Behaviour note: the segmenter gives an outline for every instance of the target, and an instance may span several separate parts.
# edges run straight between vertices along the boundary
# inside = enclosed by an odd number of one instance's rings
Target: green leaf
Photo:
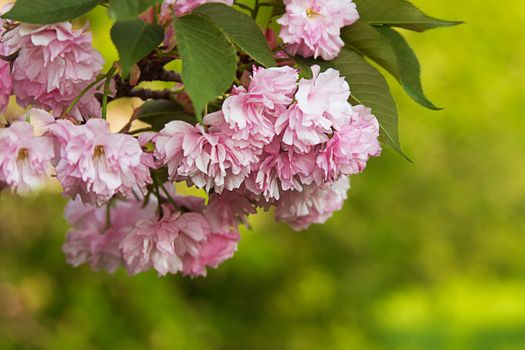
[[[397,58],[400,81],[409,96],[424,107],[434,110],[439,110],[443,109],[434,105],[425,95],[422,87],[420,75],[421,71],[419,61],[416,55],[402,35],[392,28],[383,27],[378,29],[381,34],[390,41]]]
[[[1,17],[4,18],[32,24],[51,24],[71,20],[81,16],[88,12],[96,6],[101,3],[101,0],[17,0],[11,10]]]
[[[457,21],[448,21],[428,16],[407,0],[355,0],[361,19],[373,25],[383,25],[401,27],[410,30],[420,32],[436,28],[458,25],[464,22]]]
[[[422,88],[420,77],[420,66],[417,57],[403,37],[394,30],[387,27],[378,28],[370,25],[365,22],[360,20],[350,26],[343,28],[341,36],[347,46],[368,57],[384,68],[397,79],[411,98],[418,103],[427,108],[435,110],[441,109],[433,104],[425,95]]]
[[[249,16],[229,6],[219,3],[211,3],[200,6],[193,12],[207,16],[218,28],[222,30],[229,39],[244,52],[261,64],[267,67],[275,66],[275,62],[272,52],[261,30],[254,20]]]
[[[203,111],[207,103],[215,99],[231,87],[236,74],[236,51],[221,30],[214,25],[208,18],[201,15],[193,14],[176,18],[174,22],[177,35],[178,48],[182,59],[182,77],[186,90],[191,98],[194,106],[197,118],[201,121]]]
[[[187,115],[181,105],[173,101],[167,100],[151,100],[144,103],[135,113],[135,118],[152,126],[153,130],[158,131],[162,129],[168,122],[175,120],[182,120],[193,124],[195,123],[195,119],[193,115]]]
[[[162,0],[111,0],[108,11],[109,11],[110,17],[114,20],[120,20],[135,19],[141,14],[149,8],[157,4],[162,2]]]
[[[377,117],[380,124],[383,141],[402,155],[408,159],[401,149],[398,133],[398,119],[397,108],[392,96],[388,85],[386,81],[379,71],[368,63],[362,55],[351,49],[347,48],[343,48],[338,57],[329,63],[343,74],[350,85],[352,98],[357,102],[371,108],[373,114]]]
[[[111,38],[118,51],[120,59],[120,63],[123,77],[127,77],[132,66],[157,48],[164,38],[164,29],[160,26],[156,24],[150,24],[138,19],[133,20],[119,21],[115,23],[111,29]]]

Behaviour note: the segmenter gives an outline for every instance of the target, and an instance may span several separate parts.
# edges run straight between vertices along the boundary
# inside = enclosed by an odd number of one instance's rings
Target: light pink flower
[[[155,141],[156,146],[155,153],[161,163],[168,166],[170,180],[186,180],[200,188],[206,188],[207,192],[212,189],[219,194],[225,189],[231,191],[239,187],[249,173],[251,164],[257,160],[252,151],[219,130],[208,132],[200,125],[194,126],[182,121],[171,121],[159,133]]]
[[[277,68],[254,68],[251,81],[247,89],[240,87],[234,89],[232,95],[225,99],[222,109],[224,120],[232,131],[231,135],[234,139],[247,141],[259,148],[270,143],[275,135],[274,123],[278,115],[283,112],[292,101],[295,92],[298,75],[297,71],[289,66]]]
[[[152,199],[145,208],[142,202],[134,199],[127,201],[117,201],[109,206],[97,207],[85,204],[78,200],[69,201],[65,211],[65,216],[72,228],[67,235],[67,239],[63,246],[63,250],[69,263],[76,267],[86,263],[90,264],[94,270],[104,269],[111,273],[117,270],[122,264],[122,254],[119,249],[119,245],[136,223],[141,220],[147,220],[156,216],[156,202]],[[109,211],[109,222],[106,222]]]
[[[224,261],[231,258],[237,250],[237,246],[241,236],[235,231],[227,232],[212,232],[207,238],[205,242],[201,242],[198,249],[199,251],[197,256],[186,254],[183,260],[183,274],[191,276],[206,276],[207,272],[205,268],[209,267],[216,268]]]
[[[278,138],[272,144],[265,148],[266,153],[261,156],[261,161],[257,168],[254,172],[255,176],[255,180],[249,188],[252,192],[262,194],[268,200],[275,199],[279,199],[282,192],[289,191],[301,191],[304,185],[310,184],[315,181],[316,170],[315,153],[300,154],[291,150],[282,150]]]
[[[91,34],[84,29],[74,30],[71,23],[65,22],[53,25],[41,26],[21,24],[4,35],[3,41],[11,53],[18,51],[18,57],[13,64],[13,90],[19,104],[24,107],[31,105],[52,111],[55,116],[60,116],[68,106],[90,82],[94,80],[102,68],[103,62],[101,55],[91,47]],[[91,89],[80,101],[71,114],[78,119],[93,117],[100,115],[100,105],[94,96],[95,91]]]
[[[292,146],[298,153],[307,153],[311,151],[313,146],[324,143],[329,139],[328,135],[332,134],[332,123],[326,118],[318,114],[306,114],[299,108],[297,104],[293,104],[288,110],[281,114],[276,122],[275,127],[277,134],[282,135],[282,142],[288,146]]]
[[[129,273],[133,275],[153,268],[158,271],[159,275],[165,275],[169,273],[175,274],[183,270],[183,261],[186,255],[198,257],[199,253],[199,243],[205,242],[211,231],[208,223],[202,215],[197,213],[188,213],[182,214],[171,211],[167,205],[163,207],[164,214],[160,220],[146,220],[138,223],[135,227],[123,241],[120,246]]]
[[[278,110],[278,107],[286,107],[292,102],[294,94],[297,89],[298,71],[290,66],[284,66],[282,67],[274,67],[270,68],[254,67],[251,81],[248,90],[251,94],[259,94],[264,99],[263,103],[268,110]]]
[[[350,123],[342,129],[335,132],[333,137],[329,140],[324,148],[318,156],[317,161],[318,167],[323,170],[325,180],[334,181],[342,175],[350,175],[362,172],[366,166],[368,160],[371,156],[378,157],[381,153],[381,146],[379,142],[379,124],[375,116],[372,115],[370,109],[360,105],[353,107],[355,112]]]
[[[70,265],[77,267],[83,264],[90,264],[95,271],[106,270],[111,273],[115,272],[121,265],[122,256],[118,248],[120,243],[124,236],[122,231],[110,228],[103,235],[95,227],[86,227],[86,228],[74,230],[68,232],[66,241],[63,245],[62,250],[66,256],[66,260]]]
[[[50,167],[52,158],[54,157],[53,142],[52,138],[43,136],[35,136],[33,128],[28,122],[16,121],[7,128],[0,129],[0,181],[17,192],[26,192],[42,185]]]
[[[304,113],[318,116],[319,121],[316,124],[323,126],[329,121],[333,129],[338,130],[348,124],[353,113],[352,107],[348,102],[350,95],[350,88],[344,77],[340,76],[340,72],[331,68],[321,73],[318,64],[311,67],[313,74],[313,79],[302,79],[299,83],[299,87],[295,96],[298,106]]]
[[[74,198],[79,194],[85,203],[92,203],[103,204],[117,194],[129,197],[135,187],[144,192],[146,185],[152,182],[147,164],[148,157],[141,148],[137,139],[129,135],[110,133],[109,126],[106,121],[99,119],[90,119],[86,124],[77,126],[65,120],[60,120],[48,127],[49,132],[56,137],[59,151],[56,167],[57,177],[64,188],[65,194]]]
[[[340,36],[340,31],[342,27],[353,24],[359,17],[355,4],[350,0],[284,0],[286,7],[286,13],[277,21],[281,26],[280,37],[287,46],[287,51],[293,55],[298,54],[304,57],[321,57],[326,60],[331,60],[336,58],[344,44]]]
[[[237,88],[234,93],[225,100],[223,104],[222,109],[224,120],[230,130],[231,137],[234,139],[247,141],[257,149],[261,149],[266,144],[270,143],[275,135],[274,124],[275,120],[275,116],[267,112],[263,104],[263,96],[252,94],[248,92],[243,88]]]
[[[326,142],[334,129],[338,130],[347,125],[353,112],[348,100],[350,93],[349,86],[343,77],[340,77],[339,72],[330,68],[326,72],[320,73],[320,66],[314,65],[312,69],[313,79],[301,79],[297,92],[295,96],[297,103],[290,106],[287,111],[283,112],[276,121],[275,128],[277,134],[282,135],[283,143],[294,148],[298,152],[303,153],[310,152],[311,147]]]
[[[249,198],[240,190],[233,191],[225,191],[219,195],[211,193],[208,204],[205,210],[205,215],[212,229],[217,232],[226,232],[232,230],[236,230],[240,224],[248,225],[248,215],[257,213],[255,206]]]
[[[347,197],[347,192],[350,187],[349,177],[343,177],[332,184],[313,185],[304,187],[302,191],[293,191],[285,192],[280,200],[276,204],[276,219],[285,222],[298,231],[307,229],[310,225],[315,223],[320,224],[324,223],[332,216],[334,212],[341,209]]]
[[[10,63],[6,61],[0,59],[0,112],[5,112],[9,103],[9,99],[12,92],[12,77],[11,72]]]

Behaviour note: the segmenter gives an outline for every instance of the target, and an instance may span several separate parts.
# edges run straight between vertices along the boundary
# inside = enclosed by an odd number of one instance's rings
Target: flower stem
[[[104,119],[105,120],[107,116],[107,112],[108,96],[111,91],[110,90],[110,86],[113,76],[114,75],[116,71],[116,67],[114,65],[108,72],[106,75],[106,80],[104,84],[103,96],[102,105],[102,119]]]
[[[260,4],[259,5],[259,0],[255,0],[255,3],[254,8],[252,12],[252,17],[255,21],[256,20],[258,15]]]
[[[153,186],[155,193],[158,199],[158,213],[160,218],[164,217],[163,216],[162,201],[163,203],[162,198],[160,193],[158,180],[157,175],[153,172],[152,174]]]
[[[97,78],[97,79],[84,88],[80,93],[71,103],[67,108],[64,113],[64,115],[68,115],[76,105],[82,98],[86,93],[99,83],[105,79],[106,79],[106,75],[102,75],[98,77]]]
[[[235,6],[236,5],[241,8],[248,11],[253,15],[253,9],[247,5],[243,4],[244,3],[235,2]]]

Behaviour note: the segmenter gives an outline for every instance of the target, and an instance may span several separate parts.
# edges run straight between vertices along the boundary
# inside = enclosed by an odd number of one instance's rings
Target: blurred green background
[[[252,219],[253,229],[244,232],[238,255],[204,278],[186,279],[176,275],[158,279],[153,272],[130,278],[122,271],[114,275],[93,272],[87,267],[75,269],[65,264],[61,249],[67,227],[62,217],[65,200],[51,190],[35,197],[21,199],[2,194],[0,201],[0,349],[304,349],[525,349],[525,115],[525,42],[524,37],[525,1],[419,0],[415,3],[428,13],[439,17],[467,21],[461,26],[418,34],[406,33],[422,61],[424,83],[429,96],[446,110],[439,112],[426,111],[409,100],[397,85],[392,84],[401,115],[401,137],[407,153],[416,161],[412,165],[390,151],[372,161],[364,174],[355,178],[345,208],[326,224],[297,234],[265,214]],[[104,32],[94,39],[108,58],[113,55]],[[98,31],[106,29],[99,10],[90,20]]]

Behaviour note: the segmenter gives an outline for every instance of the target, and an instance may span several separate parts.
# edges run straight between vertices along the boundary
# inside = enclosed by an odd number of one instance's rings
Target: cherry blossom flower
[[[259,94],[264,100],[264,104],[267,109],[276,111],[278,107],[285,107],[290,104],[297,89],[298,72],[294,68],[287,66],[282,67],[262,68],[263,67],[254,68],[251,81],[248,89],[251,94]]]
[[[317,160],[317,164],[323,171],[325,180],[330,181],[334,181],[342,175],[352,175],[362,172],[366,166],[368,160],[371,156],[376,157],[381,154],[381,146],[379,142],[379,124],[375,116],[372,115],[370,109],[360,105],[353,107],[355,112],[350,123],[342,129],[335,132],[333,137],[328,141],[325,147],[319,154]]]
[[[199,244],[198,255],[194,256],[190,254],[186,254],[183,259],[183,274],[191,276],[206,276],[207,272],[207,267],[217,268],[222,262],[231,258],[237,250],[238,243],[240,239],[240,235],[234,231],[227,231],[225,232],[213,232],[207,237],[206,241]]]
[[[312,67],[313,79],[301,79],[297,92],[295,96],[297,103],[290,106],[287,111],[281,114],[277,120],[275,126],[277,134],[282,135],[283,143],[294,148],[297,152],[304,153],[310,152],[311,147],[325,143],[334,130],[340,129],[347,125],[353,113],[352,106],[347,102],[350,95],[348,83],[340,76],[338,71],[331,68],[320,74],[320,67],[316,65]]]
[[[260,149],[266,144],[270,143],[275,135],[275,121],[278,115],[283,112],[292,101],[297,85],[298,74],[296,69],[287,66],[276,68],[254,68],[251,81],[247,89],[240,87],[235,88],[232,95],[225,100],[222,109],[224,120],[231,130],[232,138],[246,141]]]
[[[303,185],[312,183],[315,179],[316,170],[315,153],[300,154],[291,150],[283,150],[277,138],[272,144],[265,148],[265,152],[261,157],[261,161],[254,172],[255,180],[247,186],[252,192],[262,194],[268,200],[279,199],[282,192],[287,191],[302,191]]]
[[[306,114],[299,108],[297,104],[293,104],[288,110],[281,114],[275,125],[277,134],[282,135],[282,141],[285,145],[293,146],[296,151],[300,153],[307,153],[311,151],[312,146],[318,145],[324,143],[329,140],[329,135],[332,134],[331,122],[322,116],[315,114]]]
[[[248,196],[244,192],[246,191],[236,190],[234,191],[225,191],[221,194],[211,194],[208,204],[205,210],[205,216],[214,231],[228,231],[232,229],[236,229],[241,224],[248,225],[248,215],[257,213],[255,206]]]
[[[281,25],[280,38],[287,44],[286,48],[289,53],[293,55],[299,54],[304,57],[321,57],[326,60],[331,60],[336,58],[344,44],[340,36],[341,28],[352,24],[360,18],[355,5],[352,0],[284,0],[286,7],[286,13],[277,22]]]
[[[53,144],[52,138],[44,136],[35,136],[33,128],[29,123],[21,121],[15,121],[7,128],[0,129],[0,182],[12,188],[14,191],[24,193],[43,185],[54,155]]]
[[[305,186],[302,191],[293,191],[285,192],[280,200],[276,202],[276,219],[285,222],[298,231],[307,229],[310,225],[315,223],[320,224],[324,223],[332,216],[334,212],[340,210],[347,197],[347,193],[350,187],[350,182],[348,177],[343,177],[332,184],[325,183],[321,185],[317,185]]]
[[[196,126],[180,121],[172,121],[161,130],[155,140],[156,147],[155,154],[162,164],[167,165],[171,180],[186,180],[200,188],[204,188],[208,191],[213,190],[219,194],[225,189],[230,191],[239,188],[243,181],[250,172],[250,167],[257,159],[251,150],[240,145],[227,135],[219,131],[207,132],[201,124]]]
[[[125,201],[120,200],[102,207],[83,204],[80,200],[73,200],[68,203],[65,212],[65,216],[72,228],[67,235],[67,239],[63,246],[63,250],[69,263],[76,267],[86,263],[91,265],[94,270],[106,270],[111,273],[115,272],[122,264],[122,254],[119,248],[120,244],[138,221],[150,219],[156,216],[156,201],[152,200],[145,207],[141,201],[133,199]]]
[[[65,194],[74,198],[79,195],[85,203],[92,203],[103,204],[117,194],[127,197],[131,195],[134,188],[145,190],[146,185],[152,182],[149,172],[148,158],[141,148],[137,139],[129,135],[110,133],[108,123],[100,119],[89,119],[85,125],[75,125],[68,121],[60,120],[48,127],[49,132],[56,137],[59,154],[56,164],[57,177],[64,188]]]
[[[223,104],[222,110],[225,122],[231,130],[231,137],[238,140],[244,140],[250,142],[255,148],[260,149],[266,144],[270,143],[275,135],[274,126],[275,116],[267,112],[263,104],[263,96],[249,93],[243,88],[237,88],[232,95],[227,98]]]
[[[206,266],[215,267],[223,261],[232,256],[239,238],[235,233],[213,233],[208,222],[202,214],[196,213],[181,213],[174,211],[168,206],[163,206],[164,214],[160,220],[145,220],[137,224],[130,232],[120,245],[128,271],[132,275],[154,268],[161,277],[169,273],[175,274],[179,272],[190,275],[205,275]]]
[[[18,56],[14,62],[12,74],[13,80],[13,91],[17,98],[17,102],[23,107],[31,105],[52,111],[55,116],[60,116],[70,104],[90,82],[94,80],[102,68],[103,60],[100,54],[91,47],[91,34],[87,32],[87,28],[75,30],[70,22],[65,22],[53,25],[39,26],[27,24],[21,24],[6,33],[3,38],[3,43],[11,53],[18,52]],[[93,88],[81,99],[72,112],[73,116],[80,120],[100,115],[100,105],[94,96]]]
[[[299,86],[295,97],[299,108],[306,114],[310,114],[317,115],[321,121],[317,124],[323,125],[327,122],[323,119],[327,119],[335,130],[340,129],[348,124],[353,113],[352,107],[348,102],[350,95],[350,88],[344,77],[340,76],[340,72],[331,68],[321,73],[318,64],[311,67],[313,74],[313,79],[303,79],[299,82]]]

